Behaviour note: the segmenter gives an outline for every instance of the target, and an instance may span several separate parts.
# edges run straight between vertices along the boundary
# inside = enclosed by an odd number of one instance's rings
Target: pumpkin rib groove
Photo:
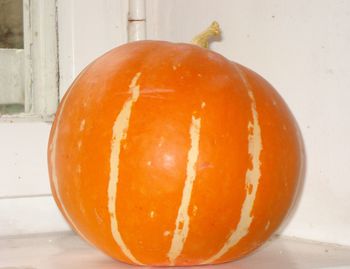
[[[111,231],[113,238],[124,254],[131,261],[136,264],[142,265],[142,263],[137,260],[126,245],[119,231],[118,223],[116,213],[117,187],[119,179],[119,166],[121,147],[122,140],[126,140],[129,124],[131,114],[133,105],[137,102],[140,94],[140,86],[136,84],[141,74],[139,71],[132,79],[129,87],[129,91],[131,95],[125,102],[114,123],[113,128],[113,134],[111,143],[110,166],[110,174],[109,178],[107,194],[108,200],[108,210],[110,221]]]
[[[223,246],[217,253],[204,262],[204,264],[208,264],[214,262],[223,256],[243,238],[248,234],[250,226],[253,220],[252,212],[261,174],[260,167],[261,164],[260,159],[260,154],[262,150],[262,143],[261,132],[256,104],[256,102],[253,91],[243,72],[237,64],[233,63],[234,68],[236,69],[238,74],[246,89],[251,102],[252,121],[248,121],[248,129],[250,133],[248,137],[248,151],[251,158],[252,168],[247,169],[245,181],[246,196],[242,206],[240,219],[237,226]]]
[[[49,163],[51,164],[51,170],[52,182],[51,187],[52,191],[57,195],[54,195],[56,201],[60,206],[61,211],[63,215],[74,230],[84,239],[88,242],[90,242],[78,228],[74,223],[72,219],[62,201],[62,198],[59,189],[56,167],[57,144],[58,133],[63,110],[64,112],[64,107],[66,103],[71,92],[72,91],[68,91],[61,103],[60,108],[56,116],[56,123],[55,127],[53,131],[51,142],[49,149],[50,153]]]

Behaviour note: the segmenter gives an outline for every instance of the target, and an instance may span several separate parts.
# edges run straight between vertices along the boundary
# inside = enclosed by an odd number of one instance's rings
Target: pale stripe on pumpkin
[[[55,118],[56,124],[52,138],[52,141],[50,147],[50,152],[51,150],[50,157],[51,171],[53,186],[53,190],[55,191],[57,200],[61,206],[63,213],[67,219],[70,224],[79,235],[84,239],[89,242],[89,241],[80,231],[76,226],[71,218],[64,205],[62,201],[62,199],[61,195],[59,191],[59,187],[56,166],[56,157],[58,133],[60,126],[62,114],[63,111],[69,96],[71,94],[71,90],[68,92],[60,105],[60,109]]]
[[[140,94],[140,88],[137,82],[141,74],[139,71],[133,78],[129,87],[129,92],[131,93],[131,97],[128,98],[124,104],[113,125],[113,131],[111,144],[110,167],[110,171],[108,189],[107,193],[108,197],[108,210],[110,218],[111,229],[112,235],[115,241],[127,258],[131,260],[134,264],[143,264],[137,260],[133,255],[123,240],[121,235],[119,231],[118,222],[116,215],[116,209],[117,191],[119,176],[119,167],[120,157],[122,142],[126,140],[132,108],[134,104],[138,99]]]
[[[260,160],[260,156],[262,149],[262,143],[261,132],[255,98],[252,89],[243,72],[238,65],[234,64],[237,71],[248,92],[248,95],[251,101],[252,123],[250,120],[248,123],[249,136],[248,137],[248,152],[251,158],[252,168],[246,171],[245,182],[246,196],[241,209],[241,213],[239,222],[237,226],[223,246],[217,253],[205,261],[204,264],[211,263],[220,258],[239,242],[243,238],[248,234],[250,226],[253,220],[252,212],[261,174],[260,167],[261,163]]]
[[[176,221],[176,225],[173,236],[170,249],[167,255],[171,264],[173,265],[176,259],[182,251],[183,247],[188,235],[189,229],[189,224],[190,220],[188,212],[190,202],[192,193],[193,185],[196,178],[196,164],[198,159],[199,151],[200,130],[201,126],[201,118],[197,118],[194,116],[192,116],[192,120],[190,128],[190,142],[191,140],[190,148],[188,152],[187,162],[186,177],[185,184],[183,190],[181,202],[178,213]],[[202,108],[204,108],[205,104],[203,101]]]

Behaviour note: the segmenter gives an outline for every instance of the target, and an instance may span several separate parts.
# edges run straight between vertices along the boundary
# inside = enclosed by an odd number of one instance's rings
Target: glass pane
[[[16,48],[18,49],[23,48],[23,11],[22,4],[23,6],[22,0],[0,0],[0,48]]]
[[[0,116],[3,115],[8,115],[20,113],[24,111],[24,105],[22,104],[10,104],[6,105],[0,104]]]

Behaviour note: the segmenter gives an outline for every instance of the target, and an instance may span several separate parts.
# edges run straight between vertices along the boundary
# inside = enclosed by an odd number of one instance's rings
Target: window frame
[[[59,97],[59,81],[57,23],[57,9],[56,0],[23,0],[23,12],[24,66],[24,112],[13,114],[8,114],[0,115],[0,121],[10,122],[17,121],[52,121],[58,105]]]

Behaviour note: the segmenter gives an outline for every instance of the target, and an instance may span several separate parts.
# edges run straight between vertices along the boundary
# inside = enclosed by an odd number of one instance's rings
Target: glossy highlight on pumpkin
[[[77,233],[110,256],[122,262],[143,265],[192,265],[221,263],[237,259],[251,252],[265,242],[276,230],[284,219],[294,200],[303,167],[303,149],[298,127],[288,107],[272,86],[256,73],[210,50],[189,44],[178,44],[161,41],[140,41],[127,44],[114,49],[94,61],[81,73],[68,90],[60,105],[50,134],[48,160],[52,192],[57,204],[67,221]]]

